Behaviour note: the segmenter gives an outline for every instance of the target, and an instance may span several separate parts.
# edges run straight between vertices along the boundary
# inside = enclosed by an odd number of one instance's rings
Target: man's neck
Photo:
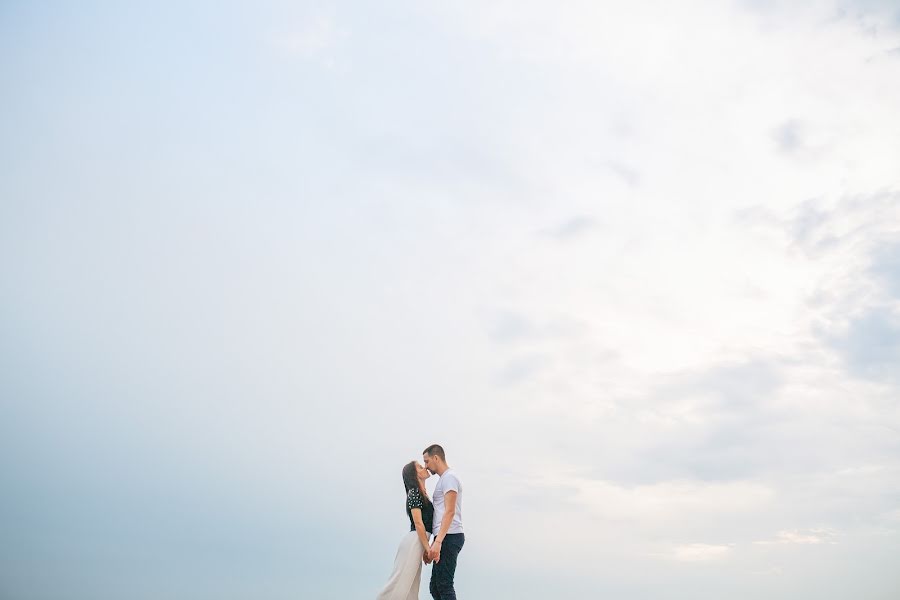
[[[443,465],[442,467],[437,470],[437,475],[441,476],[448,470],[451,468],[447,465]]]

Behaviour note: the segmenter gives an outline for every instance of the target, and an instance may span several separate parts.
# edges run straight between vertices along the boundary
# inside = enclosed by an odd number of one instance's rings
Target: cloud
[[[803,148],[804,143],[803,140],[804,127],[803,123],[796,119],[790,119],[778,127],[774,134],[775,140],[780,150],[787,154],[794,153]]]
[[[310,19],[301,27],[292,31],[278,34],[273,36],[272,41],[275,47],[291,56],[306,60],[313,60],[326,67],[333,67],[336,63],[335,53],[350,36],[349,31],[339,25],[333,17],[324,15],[319,15]]]
[[[876,247],[872,253],[871,273],[883,283],[889,295],[894,299],[900,301],[900,239],[885,241]]]
[[[832,215],[820,207],[819,203],[812,201],[808,201],[798,208],[797,213],[791,224],[791,232],[795,242],[814,252],[825,250],[837,243],[837,238],[833,235],[824,230],[830,223]]]
[[[608,169],[621,179],[628,185],[633,187],[639,185],[641,178],[640,173],[635,169],[620,163],[612,161],[606,162]]]
[[[598,221],[593,218],[583,215],[579,215],[571,218],[555,228],[545,230],[546,234],[558,240],[566,240],[578,237],[586,234],[597,229],[599,225]]]
[[[644,406],[646,426],[657,424],[655,435],[647,437],[642,447],[632,453],[629,463],[621,468],[612,467],[617,478],[651,481],[661,479],[689,477],[702,481],[734,481],[757,475],[772,466],[771,459],[780,444],[775,433],[777,421],[787,418],[775,408],[787,375],[774,364],[761,360],[749,360],[743,362],[719,365],[705,372],[688,372],[666,378],[658,387],[648,391]]]
[[[845,333],[831,339],[832,347],[841,354],[852,373],[857,376],[895,383],[900,382],[900,373],[897,368],[900,363],[900,316],[887,309],[878,308],[870,310],[856,318],[850,320]]]
[[[553,494],[559,489],[572,490],[569,500],[605,523],[627,522],[632,523],[643,523],[647,526],[679,527],[677,522],[686,522],[704,516],[709,519],[734,518],[738,515],[765,511],[776,496],[774,489],[749,481],[727,482],[702,482],[689,479],[661,481],[650,484],[627,485],[586,476],[583,468],[562,467],[550,468],[546,466],[540,472],[528,475],[522,483],[533,491],[546,490]]]
[[[821,257],[821,252],[832,251],[832,259],[840,257],[833,255],[842,252],[852,252],[857,259],[873,260],[869,255],[880,246],[886,251],[894,236],[892,215],[900,206],[900,195],[894,191],[879,192],[847,195],[830,201],[823,198],[806,200],[794,208],[792,216],[784,224],[795,244]],[[859,269],[859,264],[843,264],[842,268]],[[884,260],[883,256],[879,254],[875,260]]]
[[[496,381],[501,385],[506,386],[513,385],[525,382],[537,374],[546,367],[550,359],[546,356],[534,354],[514,358],[505,365],[496,376]]]
[[[674,548],[669,556],[671,559],[682,562],[702,562],[717,561],[726,559],[733,549],[730,546],[709,544],[693,543],[694,544],[681,545]]]
[[[498,311],[489,323],[489,334],[492,340],[500,343],[504,343],[525,338],[533,334],[535,329],[534,325],[528,320],[522,316],[513,312],[507,311]]]
[[[867,18],[865,17],[880,19],[884,25],[896,27],[900,27],[900,8],[891,0],[841,0],[838,5],[842,11],[846,11],[846,15],[860,19]]]
[[[784,544],[796,544],[800,545],[821,544],[833,544],[838,543],[833,539],[837,536],[833,530],[827,529],[812,529],[804,531],[796,530],[786,530],[778,532],[773,540],[755,541],[754,544],[761,545]]]
[[[900,295],[900,271],[896,259],[898,249],[892,216],[900,206],[900,197],[893,191],[840,198],[830,206],[820,200],[806,202],[798,208],[788,226],[791,238],[811,259],[833,265],[829,272],[824,272],[817,283],[818,289],[810,304],[822,316],[812,329],[840,358],[853,376],[882,382],[897,383],[897,371],[895,366],[900,358],[900,322],[897,315],[897,300]]]

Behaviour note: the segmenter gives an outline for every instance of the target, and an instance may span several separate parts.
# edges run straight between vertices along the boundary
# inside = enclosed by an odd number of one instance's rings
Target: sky
[[[900,5],[891,0],[480,1],[434,2],[6,2],[0,8],[0,597],[11,600],[373,599],[386,581],[407,522],[399,470],[431,443],[441,443],[462,481],[467,539],[457,570],[457,591],[465,599],[887,599],[900,597],[900,90]]]

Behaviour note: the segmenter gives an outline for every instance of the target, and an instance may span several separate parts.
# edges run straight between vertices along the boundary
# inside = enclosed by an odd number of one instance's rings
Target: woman
[[[418,595],[423,561],[429,563],[429,536],[432,530],[433,506],[427,495],[424,482],[430,475],[424,466],[413,460],[402,468],[402,477],[407,496],[406,511],[410,521],[410,531],[402,539],[396,555],[393,571],[387,584],[378,596],[376,600],[418,600]]]

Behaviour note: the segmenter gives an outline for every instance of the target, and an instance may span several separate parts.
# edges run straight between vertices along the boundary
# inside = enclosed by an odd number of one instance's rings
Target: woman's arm
[[[430,548],[428,537],[428,533],[426,532],[422,516],[422,510],[419,508],[412,508],[411,512],[415,527],[420,542],[426,554]]]

